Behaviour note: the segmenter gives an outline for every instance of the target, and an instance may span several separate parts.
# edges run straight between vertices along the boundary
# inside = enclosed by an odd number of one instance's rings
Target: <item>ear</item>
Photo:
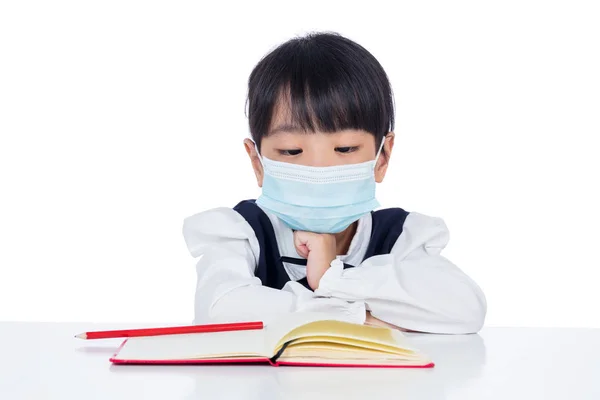
[[[257,152],[253,141],[249,139],[244,139],[244,145],[245,149],[250,159],[257,181],[258,186],[262,188],[263,178],[263,168]]]
[[[394,140],[395,136],[394,132],[389,132],[384,138],[384,145],[376,165],[375,168],[375,179],[377,183],[381,183],[383,180],[387,171],[394,144]]]

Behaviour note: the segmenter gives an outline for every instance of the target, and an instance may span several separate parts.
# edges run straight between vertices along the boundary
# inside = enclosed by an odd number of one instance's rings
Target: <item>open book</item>
[[[216,363],[269,363],[273,365],[299,365],[385,367],[434,367],[432,361],[412,347],[402,333],[392,329],[355,324],[327,318],[320,313],[295,313],[270,323],[264,329],[140,337],[128,338],[110,361],[116,364],[193,364]]]

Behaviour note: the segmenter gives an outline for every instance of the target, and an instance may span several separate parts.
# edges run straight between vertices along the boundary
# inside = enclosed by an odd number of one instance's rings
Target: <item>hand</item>
[[[321,234],[303,231],[294,231],[294,243],[297,253],[301,256],[307,259],[307,278],[309,286],[314,290],[318,288],[320,280],[330,266],[330,264],[336,257],[336,240],[334,235],[328,234]]]
[[[366,313],[365,325],[384,327],[398,330],[406,332],[410,332],[412,331],[397,326],[392,324],[387,323],[375,317],[374,318],[368,310]]]

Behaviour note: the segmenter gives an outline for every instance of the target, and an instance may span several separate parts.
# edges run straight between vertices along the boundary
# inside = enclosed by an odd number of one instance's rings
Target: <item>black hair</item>
[[[378,147],[386,134],[394,129],[394,101],[390,82],[383,68],[373,55],[360,45],[336,33],[312,33],[302,37],[294,38],[280,45],[260,60],[249,76],[247,105],[250,133],[260,149],[260,140],[268,134],[277,102],[288,100],[293,124],[308,132],[334,132],[347,129],[364,130],[374,135]]]

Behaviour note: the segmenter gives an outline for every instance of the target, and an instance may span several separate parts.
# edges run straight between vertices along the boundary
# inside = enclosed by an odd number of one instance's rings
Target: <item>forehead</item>
[[[303,134],[310,133],[317,133],[321,131],[322,121],[319,121],[312,112],[311,102],[310,98],[305,98],[300,101],[292,99],[289,89],[282,88],[276,101],[273,107],[272,114],[266,136],[270,136],[285,133]]]
[[[291,103],[290,99],[288,95],[281,94],[275,104],[273,108],[270,124],[268,132],[268,135],[276,133],[271,131],[276,128],[284,125],[291,126],[295,126],[297,125],[293,120],[292,116]],[[301,128],[298,126],[299,130]]]
[[[366,131],[359,129],[343,129],[333,132],[324,132],[319,129],[319,124],[311,115],[313,126],[317,129],[314,131],[302,126],[295,122],[292,112],[289,96],[280,96],[280,101],[277,101],[274,107],[270,125],[266,136],[277,141],[282,140],[286,141],[294,137],[296,138],[303,137],[310,138],[312,133],[319,134],[326,134],[331,140],[339,139],[348,140],[346,139],[362,140],[373,138],[373,135]]]
[[[305,99],[305,103],[298,109],[298,104],[294,102],[289,91],[284,89],[280,91],[278,98],[274,105],[269,126],[266,134],[264,138],[268,138],[277,142],[282,141],[286,142],[289,140],[307,140],[311,141],[317,139],[313,134],[320,136],[325,135],[329,141],[352,141],[354,144],[363,143],[367,140],[375,139],[374,135],[363,129],[340,126],[336,127],[323,128],[321,121],[316,118],[311,109],[310,99]],[[337,113],[333,110],[331,110],[334,116]],[[292,109],[295,104],[296,109]]]

